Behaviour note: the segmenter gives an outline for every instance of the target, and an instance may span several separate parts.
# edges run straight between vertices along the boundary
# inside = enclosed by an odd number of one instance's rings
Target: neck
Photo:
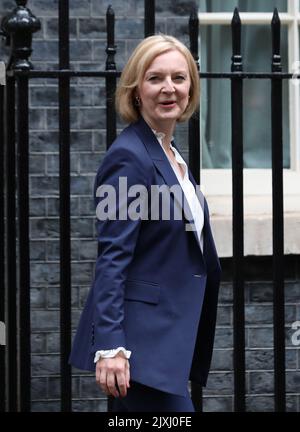
[[[174,128],[175,130],[176,121],[173,120],[169,122],[164,121],[164,122],[157,123],[152,121],[151,120],[144,117],[144,119],[149,126],[154,130],[157,132],[161,132],[165,135],[162,141],[165,149],[168,150],[169,148],[170,143],[173,136]]]
[[[169,151],[170,147],[171,140],[174,134],[165,132],[162,130],[156,130],[155,128],[156,132],[163,132],[165,134],[162,139],[162,144],[166,151]]]

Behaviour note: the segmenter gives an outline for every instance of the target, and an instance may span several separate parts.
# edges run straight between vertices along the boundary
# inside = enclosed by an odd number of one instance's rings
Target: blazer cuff
[[[131,355],[131,351],[127,350],[123,347],[119,347],[115,349],[105,350],[100,350],[96,351],[94,359],[94,363],[95,363],[101,358],[112,358],[116,356],[119,352],[123,352],[127,360],[128,359],[129,359]]]

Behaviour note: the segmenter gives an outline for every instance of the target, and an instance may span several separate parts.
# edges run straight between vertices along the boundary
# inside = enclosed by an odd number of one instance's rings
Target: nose
[[[173,93],[175,91],[173,83],[171,78],[170,77],[166,77],[166,78],[163,83],[162,91],[169,93],[171,92]]]

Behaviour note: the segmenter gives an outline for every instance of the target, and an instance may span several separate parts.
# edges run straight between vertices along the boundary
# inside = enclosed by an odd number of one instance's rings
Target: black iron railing
[[[234,374],[235,411],[245,411],[245,329],[244,306],[244,274],[243,267],[244,245],[244,220],[243,197],[243,93],[243,81],[241,77],[237,77],[233,74],[243,71],[241,51],[241,21],[237,9],[235,9],[232,21],[232,41],[233,51],[231,69],[233,75],[231,79],[232,147],[232,196],[233,240],[233,314],[234,336],[234,346],[240,348],[234,350],[233,362]]]
[[[285,411],[285,332],[284,325],[285,321],[284,304],[284,220],[283,197],[283,169],[282,108],[282,80],[273,75],[271,80],[272,138],[272,192],[273,214],[273,279],[274,283],[273,290],[274,336],[274,357],[275,411]],[[272,73],[281,73],[282,69],[281,65],[280,46],[280,20],[276,9],[272,21]]]
[[[71,348],[71,235],[70,212],[70,77],[67,75],[63,76],[59,75],[59,166],[60,226],[60,341],[61,363],[61,411],[71,411],[71,390],[72,386],[71,367],[68,363],[68,358]],[[59,2],[59,70],[69,70],[69,0]]]
[[[5,228],[4,217],[4,207],[5,203],[4,198],[4,176],[0,174],[0,237],[2,240],[0,248],[0,326],[2,326],[2,331],[5,331],[5,308],[4,304],[5,292],[5,273],[4,256],[5,258],[4,243]],[[0,412],[5,410],[5,377],[6,373],[5,364],[5,345],[0,343],[0,370],[2,371],[0,375]],[[3,144],[4,140],[4,104],[0,103],[0,167],[0,171],[4,173],[4,148]],[[0,71],[4,75],[0,77],[0,102],[4,100],[5,71],[3,67]]]
[[[59,173],[60,195],[60,313],[61,387],[61,411],[72,411],[71,371],[68,360],[71,344],[71,250],[70,227],[70,80],[75,77],[97,77],[105,80],[106,92],[106,112],[107,148],[116,136],[116,116],[113,97],[120,72],[116,70],[115,57],[117,50],[114,39],[114,12],[111,6],[107,11],[107,58],[105,71],[74,71],[69,69],[69,1],[59,1],[59,69],[50,71],[33,71],[30,61],[32,33],[40,28],[40,23],[26,7],[27,1],[16,1],[18,7],[2,20],[2,34],[11,40],[11,56],[7,65],[5,86],[0,86],[0,158],[1,162],[0,187],[0,237],[6,241],[1,243],[0,286],[0,320],[6,323],[7,333],[6,353],[0,345],[0,366],[1,370],[0,393],[0,409],[11,411],[30,411],[30,382],[31,378],[30,347],[30,277],[29,222],[29,154],[28,85],[30,80],[40,78],[59,78],[59,143],[60,165]],[[241,50],[241,33],[242,27],[238,11],[235,9],[232,21],[232,45],[233,49],[231,73],[200,72],[201,79],[231,79],[232,148],[233,224],[234,352],[234,391],[236,411],[245,411],[245,329],[244,306],[244,260],[243,159],[243,79],[269,79],[272,84],[272,162],[273,184],[273,225],[274,341],[275,411],[285,411],[284,279],[283,272],[283,234],[282,133],[282,79],[296,78],[291,74],[281,72],[280,46],[280,21],[276,8],[272,22],[273,48],[272,73],[243,73]],[[189,163],[196,180],[200,184],[200,131],[199,116],[194,116],[189,123]],[[192,11],[189,24],[191,51],[198,65],[198,47],[199,25],[197,11]],[[145,1],[145,37],[155,33],[155,1]],[[198,411],[202,411],[202,389],[192,383],[192,397]],[[15,106],[17,119],[15,132]],[[17,321],[20,325],[18,334]]]

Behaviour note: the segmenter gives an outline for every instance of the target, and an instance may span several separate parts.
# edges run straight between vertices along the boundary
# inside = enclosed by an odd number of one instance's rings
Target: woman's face
[[[140,112],[143,117],[150,126],[158,131],[163,131],[167,128],[174,128],[175,124],[187,107],[189,100],[189,92],[191,83],[189,71],[187,62],[183,54],[177,50],[172,50],[157,56],[146,71],[140,86],[138,87],[137,95],[140,99]]]

